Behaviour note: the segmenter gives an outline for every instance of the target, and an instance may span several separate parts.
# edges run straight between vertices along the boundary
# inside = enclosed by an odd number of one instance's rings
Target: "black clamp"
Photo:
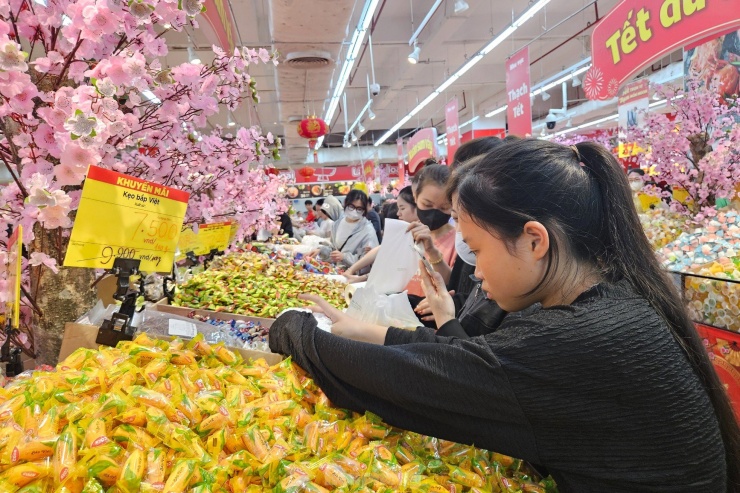
[[[23,364],[21,358],[22,351],[20,347],[11,347],[11,336],[19,334],[18,330],[11,327],[9,321],[5,331],[6,338],[0,350],[0,362],[6,363],[5,372],[5,377],[13,377],[18,375],[24,371]]]
[[[100,328],[95,343],[115,347],[120,341],[133,339],[134,328],[129,325],[136,311],[136,299],[144,290],[144,280],[142,275],[140,281],[139,292],[129,292],[131,276],[139,274],[140,260],[132,259],[116,258],[110,273],[117,276],[117,288],[113,298],[122,302],[119,312],[113,314],[110,320],[105,320]]]

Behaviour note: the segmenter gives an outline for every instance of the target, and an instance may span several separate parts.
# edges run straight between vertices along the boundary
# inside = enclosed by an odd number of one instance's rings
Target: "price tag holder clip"
[[[113,313],[110,320],[105,320],[99,330],[96,339],[96,344],[114,347],[121,341],[129,341],[133,340],[133,331],[129,326],[130,319],[129,316],[121,313]]]
[[[116,258],[110,272],[117,277],[117,288],[113,298],[123,302],[118,312],[113,314],[110,320],[105,320],[100,328],[95,343],[115,347],[120,341],[133,339],[134,328],[130,324],[136,309],[136,299],[140,293],[134,292],[129,292],[131,276],[140,274],[139,268],[141,261],[137,259]],[[143,279],[141,280],[142,288],[139,292],[143,292]]]

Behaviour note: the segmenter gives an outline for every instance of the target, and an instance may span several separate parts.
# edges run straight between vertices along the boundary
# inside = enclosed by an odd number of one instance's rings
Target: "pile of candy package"
[[[169,342],[141,334],[133,341],[120,343],[117,348],[79,349],[58,365],[55,372],[37,372],[17,379],[0,391],[0,490],[4,493],[210,493],[388,492],[437,493],[462,492],[555,492],[551,479],[540,481],[522,461],[479,449],[391,428],[371,414],[361,415],[335,408],[307,375],[288,359],[270,368],[264,360],[246,361],[221,344],[209,345],[200,334],[186,344],[178,338]]]

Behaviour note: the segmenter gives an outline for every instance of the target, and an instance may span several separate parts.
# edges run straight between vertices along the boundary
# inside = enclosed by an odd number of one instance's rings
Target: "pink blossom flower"
[[[89,149],[84,149],[71,142],[67,143],[60,157],[60,163],[71,167],[78,166],[84,167],[82,172],[84,173],[89,165],[96,165],[100,160],[100,156],[95,152]]]
[[[29,265],[36,267],[42,265],[50,269],[54,274],[58,274],[58,270],[56,260],[44,253],[38,252],[34,252],[30,254]]]
[[[0,41],[0,70],[9,71],[16,71],[25,72],[28,68],[26,61],[28,54],[22,51],[19,44],[8,40]]]
[[[33,112],[34,104],[33,98],[37,96],[38,91],[35,85],[26,85],[21,92],[17,94],[12,98],[11,98],[9,103],[15,112],[23,115]]]

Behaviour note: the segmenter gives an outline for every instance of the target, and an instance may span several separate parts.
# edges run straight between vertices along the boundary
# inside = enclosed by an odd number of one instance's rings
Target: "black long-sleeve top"
[[[280,317],[271,328],[270,346],[273,351],[288,354],[313,377],[335,405],[358,411],[368,410],[381,416],[387,423],[408,430],[476,446],[518,457],[547,469],[557,481],[561,492],[619,492],[724,493],[726,489],[726,464],[718,424],[709,398],[662,318],[624,282],[613,285],[599,285],[580,296],[572,305],[540,309],[522,317],[506,317],[496,332],[467,339],[437,336],[432,329],[420,328],[412,332],[389,327],[384,346],[349,340],[318,330],[311,314],[291,312]]]

